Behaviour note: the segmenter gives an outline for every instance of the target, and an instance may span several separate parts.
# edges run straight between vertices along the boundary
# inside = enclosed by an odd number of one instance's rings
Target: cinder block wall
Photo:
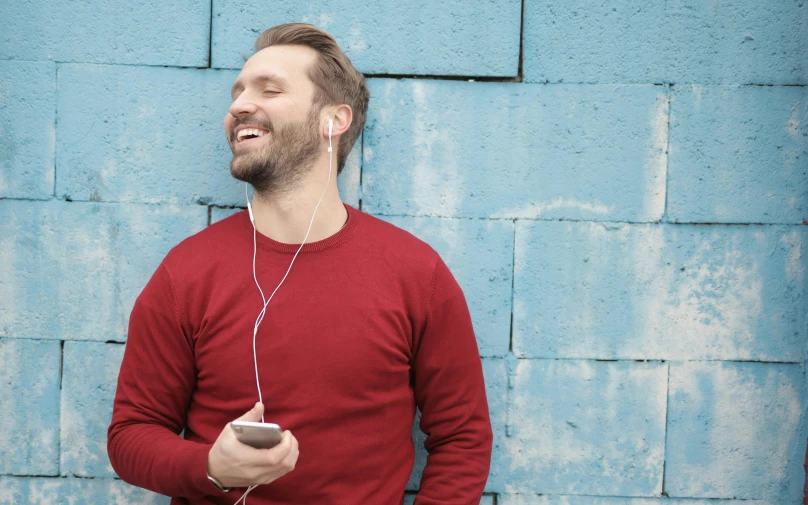
[[[344,200],[418,234],[442,254],[467,294],[483,359],[497,445],[483,503],[500,505],[710,503],[798,504],[802,498],[808,398],[806,380],[808,220],[808,8],[802,0],[711,2],[692,0],[591,2],[551,0],[504,0],[267,2],[98,0],[94,2],[3,2],[0,6],[0,503],[165,503],[169,500],[117,481],[105,453],[105,435],[132,302],[167,251],[178,241],[243,206],[242,188],[231,179],[221,122],[229,102],[228,89],[259,31],[286,21],[309,21],[330,31],[369,80],[372,97],[367,125],[339,182]],[[425,455],[421,452],[408,489],[416,490]]]

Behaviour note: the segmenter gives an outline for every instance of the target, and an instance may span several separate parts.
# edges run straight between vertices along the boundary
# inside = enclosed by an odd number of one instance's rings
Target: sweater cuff
[[[228,494],[220,489],[208,478],[207,469],[208,456],[213,444],[194,443],[180,459],[180,464],[184,469],[184,475],[189,475],[189,480],[188,498],[201,498],[205,496],[213,496],[222,497]]]

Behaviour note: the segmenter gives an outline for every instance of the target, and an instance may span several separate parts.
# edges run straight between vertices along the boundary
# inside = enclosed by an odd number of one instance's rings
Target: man
[[[417,404],[429,454],[416,504],[478,504],[489,470],[492,435],[479,355],[464,295],[443,261],[432,248],[407,232],[341,202],[332,162],[339,173],[364,124],[369,94],[364,81],[330,35],[307,24],[288,24],[268,29],[257,40],[255,54],[246,62],[233,87],[232,102],[223,124],[232,152],[231,175],[255,187],[250,211],[241,211],[184,240],[169,252],[138,298],[132,312],[108,436],[108,451],[113,468],[124,481],[173,497],[171,504],[235,503],[250,485],[249,504],[401,504],[414,459],[411,429]],[[281,443],[269,449],[256,449],[237,441],[229,420],[277,423],[284,431]]]

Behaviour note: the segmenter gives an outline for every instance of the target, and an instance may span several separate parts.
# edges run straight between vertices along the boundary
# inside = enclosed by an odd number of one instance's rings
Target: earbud
[[[250,202],[248,190],[249,185],[250,184],[245,182],[245,196],[250,220],[253,225],[255,229],[255,225],[253,213]]]
[[[329,143],[328,152],[331,153],[332,151],[331,141],[333,124],[333,120],[329,119],[328,131],[329,137]]]

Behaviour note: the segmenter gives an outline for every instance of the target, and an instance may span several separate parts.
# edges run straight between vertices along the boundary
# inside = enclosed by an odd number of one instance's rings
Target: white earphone
[[[258,328],[264,317],[267,306],[287,277],[296,258],[305,243],[310,231],[318,208],[325,194],[331,179],[333,154],[332,153],[332,138],[333,120],[329,118],[328,129],[329,144],[328,148],[329,158],[329,171],[327,183],[321,196],[313,212],[307,232],[300,246],[291,261],[286,273],[268,299],[265,296],[257,280],[256,265],[257,241],[256,237],[257,233],[255,225],[254,215],[252,210],[248,191],[249,183],[245,183],[245,196],[247,200],[247,208],[254,232],[253,237],[253,277],[262,299],[263,305],[261,310],[255,322],[253,333],[253,355],[254,359],[256,383],[258,391],[259,401],[263,404],[262,396],[258,371],[256,347],[256,339]],[[249,487],[238,501],[233,505],[238,505],[243,500],[246,505],[246,495],[258,485],[254,485]],[[261,422],[265,422],[262,414]]]

